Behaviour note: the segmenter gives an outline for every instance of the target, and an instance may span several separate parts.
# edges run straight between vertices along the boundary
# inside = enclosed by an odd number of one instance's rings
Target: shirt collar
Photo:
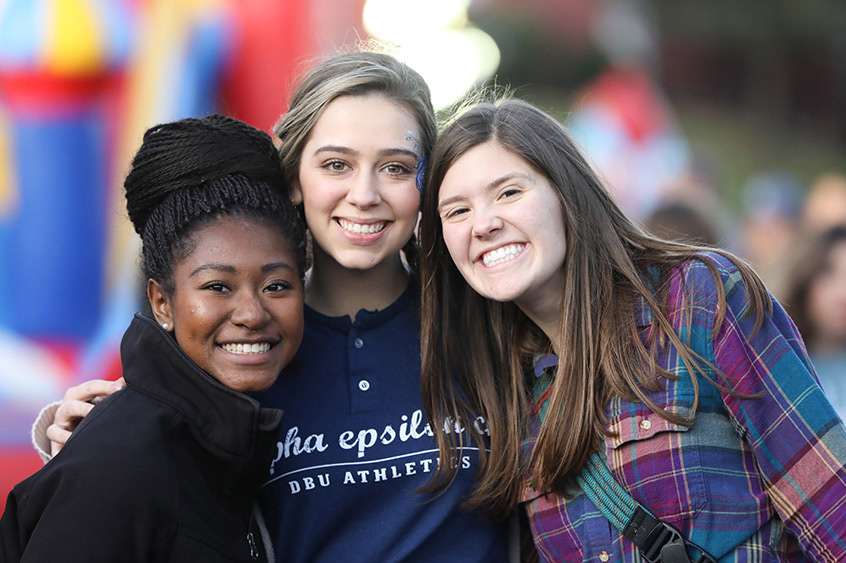
[[[534,359],[534,373],[535,377],[539,377],[548,369],[557,366],[559,361],[558,356],[552,353],[547,353],[545,354],[537,354]]]

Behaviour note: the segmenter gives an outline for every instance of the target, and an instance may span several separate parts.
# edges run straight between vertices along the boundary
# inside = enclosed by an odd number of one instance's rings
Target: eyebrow
[[[277,262],[264,265],[261,270],[264,273],[279,269],[283,269],[291,271],[293,273],[297,273],[296,269],[286,262]]]
[[[421,156],[416,152],[408,149],[400,148],[387,148],[379,151],[377,156],[384,157],[401,155],[405,155],[418,160]],[[326,145],[315,149],[313,154],[316,155],[325,152],[336,152],[344,154],[355,155],[359,154],[357,151],[349,147],[337,145]]]
[[[507,182],[516,178],[521,178],[533,183],[533,179],[528,174],[521,172],[509,172],[495,179],[486,185],[483,191],[487,192],[492,190]],[[440,211],[442,207],[453,203],[465,199],[465,195],[456,195],[439,202],[438,209]]]
[[[237,268],[231,265],[210,263],[212,264],[205,264],[198,267],[189,274],[189,278],[201,272],[210,270],[231,273],[237,272]],[[296,269],[286,262],[275,262],[273,263],[266,264],[261,267],[262,274],[279,269],[284,269],[296,274]]]
[[[420,155],[414,151],[406,149],[400,148],[381,149],[378,154],[383,157],[401,155],[406,155],[417,160],[420,158]]]
[[[357,152],[352,149],[348,147],[336,145],[326,145],[315,149],[314,154],[316,155],[325,152],[337,152],[345,154],[356,154]]]

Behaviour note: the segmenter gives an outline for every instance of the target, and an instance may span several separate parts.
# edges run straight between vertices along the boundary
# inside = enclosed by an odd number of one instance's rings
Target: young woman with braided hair
[[[76,429],[73,438],[51,462],[11,491],[0,526],[0,558],[4,561],[100,561],[157,562],[270,560],[253,513],[254,500],[274,451],[282,414],[278,409],[264,408],[247,394],[268,388],[294,355],[302,338],[305,230],[291,203],[283,196],[283,177],[270,135],[222,115],[163,124],[147,131],[125,182],[128,217],[143,241],[142,258],[152,316],[137,314],[122,339],[121,356],[126,388],[104,399]]]

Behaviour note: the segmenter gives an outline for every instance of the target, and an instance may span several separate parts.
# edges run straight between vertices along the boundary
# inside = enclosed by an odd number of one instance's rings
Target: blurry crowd
[[[777,163],[742,180],[738,190],[726,187],[728,174],[717,155],[694,151],[679,124],[672,104],[646,66],[636,62],[621,60],[609,65],[599,76],[580,88],[572,98],[575,102],[565,123],[598,169],[610,191],[629,215],[662,238],[695,242],[727,249],[749,262],[795,321],[825,391],[842,418],[846,419],[846,167],[835,166],[804,182],[786,168],[777,168]]]
[[[785,306],[800,331],[824,390],[842,418],[846,418],[846,175],[839,172],[824,172],[808,185],[804,185],[789,174],[778,172],[761,173],[748,179],[742,187],[739,214],[731,215],[719,193],[717,178],[702,165],[662,194],[660,201],[642,221],[647,229],[664,238],[688,240],[731,249],[749,262],[762,277],[770,290]]]

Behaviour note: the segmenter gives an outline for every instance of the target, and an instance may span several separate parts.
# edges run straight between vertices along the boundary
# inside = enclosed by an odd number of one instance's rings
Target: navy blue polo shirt
[[[273,387],[257,396],[264,405],[284,409],[282,429],[267,481],[260,491],[260,500],[275,547],[278,562],[391,562],[395,561],[492,562],[507,561],[507,524],[486,522],[483,515],[459,509],[463,497],[469,492],[477,466],[477,451],[464,451],[457,479],[445,493],[436,497],[413,492],[429,480],[438,464],[438,451],[423,412],[420,384],[420,349],[417,286],[414,282],[398,300],[382,311],[359,311],[354,322],[347,317],[327,317],[306,306],[304,338],[297,355]]]

